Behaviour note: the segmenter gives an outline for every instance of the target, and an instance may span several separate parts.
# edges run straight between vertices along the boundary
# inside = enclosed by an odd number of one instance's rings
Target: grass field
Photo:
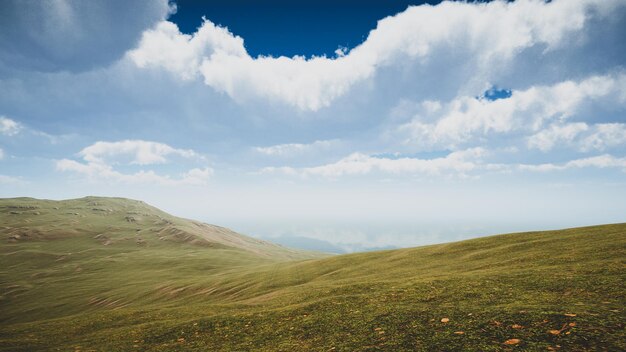
[[[226,229],[173,217],[143,203],[129,200],[91,197],[57,203],[24,198],[0,200],[0,351],[177,351],[301,351],[503,351],[514,350],[547,351],[626,351],[625,306],[626,223],[553,231],[501,235],[441,245],[336,256],[292,250],[236,234]]]

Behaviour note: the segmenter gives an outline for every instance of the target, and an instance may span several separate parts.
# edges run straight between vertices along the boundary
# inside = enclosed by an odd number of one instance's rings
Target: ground
[[[514,351],[613,351],[626,350],[625,305],[626,223],[553,231],[501,235],[441,245],[336,256],[297,251],[242,238],[229,242],[207,235],[206,228],[190,224],[135,201],[104,198],[63,204],[26,199],[3,200],[0,204],[0,342],[0,351],[66,350],[97,351],[155,351],[172,350],[223,351],[244,350],[288,351],[303,350],[326,351]],[[162,226],[153,215],[162,217],[193,237],[163,238]],[[114,215],[104,218],[85,204],[99,202]],[[194,226],[202,229],[196,237]]]

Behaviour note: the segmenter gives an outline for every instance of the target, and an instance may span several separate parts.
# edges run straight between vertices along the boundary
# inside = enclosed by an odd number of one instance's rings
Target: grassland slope
[[[4,233],[0,250],[0,351],[65,350],[130,351],[302,351],[503,351],[514,350],[541,351],[626,351],[625,314],[626,223],[553,231],[508,234],[432,246],[327,257],[277,260],[229,246],[214,247],[157,239],[144,246],[129,240],[105,246],[90,236],[64,236],[52,241],[40,236],[28,241],[12,240]],[[13,214],[37,226],[36,215]],[[41,211],[36,209],[17,208],[22,212]]]
[[[226,249],[238,249],[274,259],[281,258],[301,258],[307,254],[302,251],[296,251],[265,241],[242,235],[226,228],[173,216],[141,201],[122,198],[96,197],[84,197],[84,198],[59,201],[24,198],[0,199],[0,239],[15,242],[83,237],[91,236],[93,240],[105,246],[132,243],[142,246],[152,246],[170,242]]]

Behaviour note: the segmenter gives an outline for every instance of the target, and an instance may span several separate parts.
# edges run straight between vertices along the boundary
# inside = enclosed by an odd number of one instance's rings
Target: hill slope
[[[0,247],[0,283],[2,290],[0,304],[0,350],[198,350],[259,350],[420,351],[445,350],[492,351],[513,350],[614,351],[626,349],[625,306],[626,223],[555,231],[509,234],[434,246],[337,256],[321,259],[276,261],[239,249],[208,248],[188,243],[165,246],[163,239],[148,247],[134,244],[95,245],[92,238],[73,237],[52,241],[5,241]]]
[[[172,216],[141,201],[119,198],[93,197],[60,201],[44,200],[28,198],[0,199],[0,240],[6,239],[11,242],[20,242],[36,240],[47,240],[90,236],[96,241],[105,246],[134,243],[141,246],[154,246],[170,242],[225,249],[238,249],[266,257],[289,259],[306,257],[306,252],[291,250],[269,242],[241,235],[226,228]]]

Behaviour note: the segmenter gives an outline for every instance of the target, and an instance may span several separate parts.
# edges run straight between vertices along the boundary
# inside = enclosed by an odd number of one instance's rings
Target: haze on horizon
[[[373,2],[339,6],[334,16],[330,3],[300,2],[277,14],[235,4],[239,10],[204,7],[193,1],[58,1],[30,2],[8,1],[0,2],[0,197],[72,198],[92,195],[137,198],[174,214],[232,228],[239,232],[269,239],[296,237],[295,241],[313,241],[345,251],[439,243],[495,233],[559,228],[626,221],[626,0],[497,1],[482,3],[446,2],[435,5],[396,1],[384,6]]]

